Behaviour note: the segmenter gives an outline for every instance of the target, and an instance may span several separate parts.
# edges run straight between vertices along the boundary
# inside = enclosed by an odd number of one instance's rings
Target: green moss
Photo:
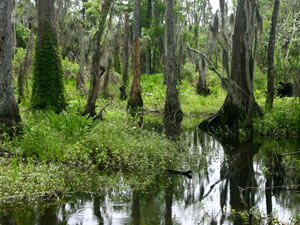
[[[57,40],[55,32],[51,31],[48,31],[43,40],[37,40],[34,64],[33,77],[33,84],[31,104],[33,109],[44,109],[48,108],[52,109],[57,112],[61,111],[65,108],[66,104],[65,98],[63,78],[63,71],[59,54]]]

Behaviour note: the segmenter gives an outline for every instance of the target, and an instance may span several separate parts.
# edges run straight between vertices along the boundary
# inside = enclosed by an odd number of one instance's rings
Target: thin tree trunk
[[[32,66],[32,55],[34,44],[34,33],[32,29],[31,31],[27,47],[26,55],[24,60],[20,66],[20,68],[18,76],[18,95],[19,93],[18,100],[18,104],[19,102],[20,104],[24,97],[24,79],[27,79],[29,71]]]
[[[85,81],[84,76],[86,64],[86,58],[85,37],[84,29],[82,23],[80,26],[81,30],[80,30],[78,35],[80,46],[80,56],[79,61],[80,67],[77,75],[76,82],[76,89],[84,93],[86,91],[85,88]]]
[[[166,0],[167,7],[166,8],[166,49],[165,60],[165,75],[164,75],[167,87],[166,94],[165,106],[164,111],[164,121],[167,135],[171,137],[180,134],[180,126],[183,116],[178,97],[178,92],[176,86],[177,82],[176,77],[175,52],[174,35],[174,25],[173,4],[173,0]]]
[[[207,95],[209,94],[209,90],[207,89],[206,80],[206,63],[204,58],[202,57],[201,61],[201,65],[199,73],[199,76],[197,84],[197,93],[200,95]]]
[[[129,15],[126,11],[125,14],[125,25],[124,30],[123,49],[123,58],[122,77],[122,85],[120,88],[120,98],[121,100],[125,100],[127,97],[126,92],[126,88],[128,81],[128,74],[129,56]]]
[[[102,56],[102,51],[101,40],[103,36],[105,29],[106,20],[110,7],[111,6],[113,1],[111,0],[104,0],[102,4],[100,21],[99,22],[99,26],[97,31],[94,37],[95,51],[93,57],[92,56],[91,77],[89,95],[88,97],[87,104],[83,113],[83,115],[95,116],[96,114],[96,101],[98,97],[100,89],[100,79],[104,72],[103,67],[101,70],[100,61],[100,60]]]
[[[133,77],[130,94],[130,98],[128,102],[127,108],[130,109],[133,114],[135,110],[143,106],[143,102],[141,94],[141,89],[140,82],[141,76],[140,55],[140,38],[139,40],[140,32],[140,0],[135,0],[134,17],[134,30],[133,51]]]
[[[120,54],[120,43],[119,39],[120,33],[119,35],[120,27],[121,23],[119,22],[117,26],[117,30],[115,34],[114,35],[114,48],[113,52],[114,60],[114,68],[117,73],[121,74],[122,68],[121,69]]]
[[[12,75],[12,51],[11,16],[11,9],[12,5],[10,0],[2,0],[0,6],[0,68],[0,130],[5,125],[9,127],[17,127],[21,119],[19,111],[18,105],[15,98],[14,91]]]
[[[109,81],[109,77],[112,65],[112,60],[110,57],[108,60],[108,64],[106,70],[106,75],[105,73],[102,89],[102,93],[105,97],[109,97],[108,87]]]
[[[267,75],[268,73],[267,92],[266,107],[267,109],[271,109],[273,107],[273,103],[275,91],[274,82],[274,53],[276,37],[276,30],[278,15],[280,4],[280,0],[275,0],[274,4],[274,8],[273,10],[271,28],[270,32],[269,41],[268,53],[267,58],[268,70]]]

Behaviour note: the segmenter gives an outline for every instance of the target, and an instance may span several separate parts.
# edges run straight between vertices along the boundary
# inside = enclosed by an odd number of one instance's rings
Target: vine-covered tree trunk
[[[18,77],[18,104],[19,102],[20,104],[24,97],[24,79],[27,79],[29,71],[32,66],[32,56],[34,44],[34,33],[32,29],[31,31],[27,46],[25,58],[21,65],[20,66]]]
[[[268,53],[267,58],[268,70],[267,75],[268,73],[267,91],[266,108],[270,109],[273,107],[273,103],[275,91],[274,82],[274,54],[276,35],[276,31],[277,21],[280,4],[280,0],[275,0],[274,4],[274,8],[273,10],[271,27],[269,39]]]
[[[21,119],[18,106],[15,98],[14,91],[12,75],[12,44],[11,21],[11,9],[12,5],[10,0],[2,0],[0,4],[0,130],[3,126],[14,127],[18,126]]]
[[[122,76],[122,85],[120,88],[120,99],[124,100],[127,98],[126,91],[126,86],[128,82],[128,74],[129,56],[129,15],[126,11],[125,13],[125,25],[124,30],[123,49],[123,57]]]
[[[227,88],[228,92],[224,103],[221,109],[213,116],[200,124],[200,128],[204,129],[208,129],[214,133],[218,134],[217,130],[221,130],[223,135],[225,130],[229,131],[229,134],[233,136],[238,134],[240,128],[247,127],[251,132],[252,124],[252,117],[253,109],[257,109],[257,103],[255,102],[252,85],[253,77],[253,69],[254,61],[252,55],[253,32],[252,31],[255,19],[256,8],[255,7],[255,1],[250,2],[243,0],[238,0],[236,13],[236,17],[232,42],[232,58],[230,79],[230,83]]]
[[[33,76],[32,103],[32,107],[35,109],[43,109],[50,108],[58,112],[62,111],[65,107],[66,103],[65,99],[63,79],[63,72],[58,50],[58,42],[55,28],[54,11],[54,0],[38,0],[37,3],[38,18],[37,41],[36,46]]]
[[[174,136],[180,133],[180,126],[183,116],[178,97],[178,92],[176,86],[177,82],[176,77],[175,52],[174,35],[174,25],[173,4],[173,0],[166,0],[167,7],[166,8],[166,39],[165,70],[165,74],[164,75],[167,88],[166,92],[166,96],[164,112],[164,121],[166,132],[168,136]]]
[[[101,68],[100,64],[100,60],[102,56],[102,51],[101,40],[105,30],[106,19],[111,5],[113,1],[111,0],[104,0],[102,3],[101,13],[98,30],[97,31],[94,37],[95,50],[94,54],[92,58],[91,73],[91,79],[90,83],[89,94],[87,102],[87,104],[83,113],[83,115],[95,116],[96,114],[96,101],[98,97],[100,89],[100,79],[104,72]]]
[[[135,0],[134,15],[134,27],[133,54],[133,77],[130,94],[130,98],[127,107],[133,114],[136,109],[141,107],[143,106],[143,102],[141,92],[141,88],[140,84],[141,76],[140,55],[140,37],[139,39],[140,33],[140,0]]]
[[[108,60],[108,64],[106,70],[106,75],[105,73],[102,89],[102,93],[105,97],[109,97],[108,87],[109,81],[109,77],[112,65],[112,60],[110,57]]]

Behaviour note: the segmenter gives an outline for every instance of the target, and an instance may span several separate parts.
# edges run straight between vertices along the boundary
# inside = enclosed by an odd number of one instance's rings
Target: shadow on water
[[[300,212],[300,196],[299,191],[291,190],[290,186],[300,183],[300,176],[293,173],[291,169],[286,171],[283,178],[278,172],[274,157],[275,150],[279,153],[296,151],[300,145],[299,140],[276,140],[272,139],[232,145],[222,145],[212,137],[197,129],[185,132],[182,136],[182,140],[188,143],[188,160],[181,162],[194,171],[192,180],[180,175],[172,175],[166,176],[145,191],[135,190],[128,190],[125,194],[111,193],[101,196],[96,196],[89,194],[76,194],[66,197],[64,204],[56,205],[41,206],[37,205],[21,209],[20,208],[4,209],[0,210],[0,224],[4,225],[19,224],[25,225],[34,224],[56,225],[61,224],[75,225],[79,224],[86,225],[119,225],[127,225],[131,224],[138,225],[181,224],[188,225],[201,224],[206,225],[231,224],[235,225],[246,224],[268,224],[267,216],[276,215],[281,222],[288,223],[295,214]],[[245,216],[244,212],[248,211],[249,215]]]

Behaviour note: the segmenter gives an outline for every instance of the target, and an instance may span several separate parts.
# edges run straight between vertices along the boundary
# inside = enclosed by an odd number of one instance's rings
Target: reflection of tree
[[[103,225],[104,223],[101,213],[100,208],[101,202],[103,202],[104,198],[102,197],[98,197],[98,196],[94,198],[93,203],[93,207],[94,215],[97,217],[99,225]]]
[[[259,146],[251,143],[245,143],[241,144],[237,144],[234,146],[224,148],[228,156],[229,168],[230,196],[230,202],[231,208],[238,212],[242,210],[248,210],[255,205],[255,196],[256,188],[248,188],[251,187],[257,187],[257,185],[254,174],[253,165],[253,158],[257,151]],[[240,217],[233,224],[239,224],[242,222]],[[249,216],[249,221],[251,218]]]
[[[166,208],[165,215],[165,225],[172,225],[172,207],[173,203],[174,185],[174,178],[172,177],[169,178],[169,183],[167,185],[165,193]]]
[[[43,211],[39,219],[39,223],[37,224],[44,225],[58,225],[57,211],[57,207],[55,206],[49,206],[51,207],[46,207]]]
[[[141,224],[141,220],[140,205],[140,193],[136,191],[133,191],[133,195],[132,212],[132,224],[135,225],[139,225]]]

